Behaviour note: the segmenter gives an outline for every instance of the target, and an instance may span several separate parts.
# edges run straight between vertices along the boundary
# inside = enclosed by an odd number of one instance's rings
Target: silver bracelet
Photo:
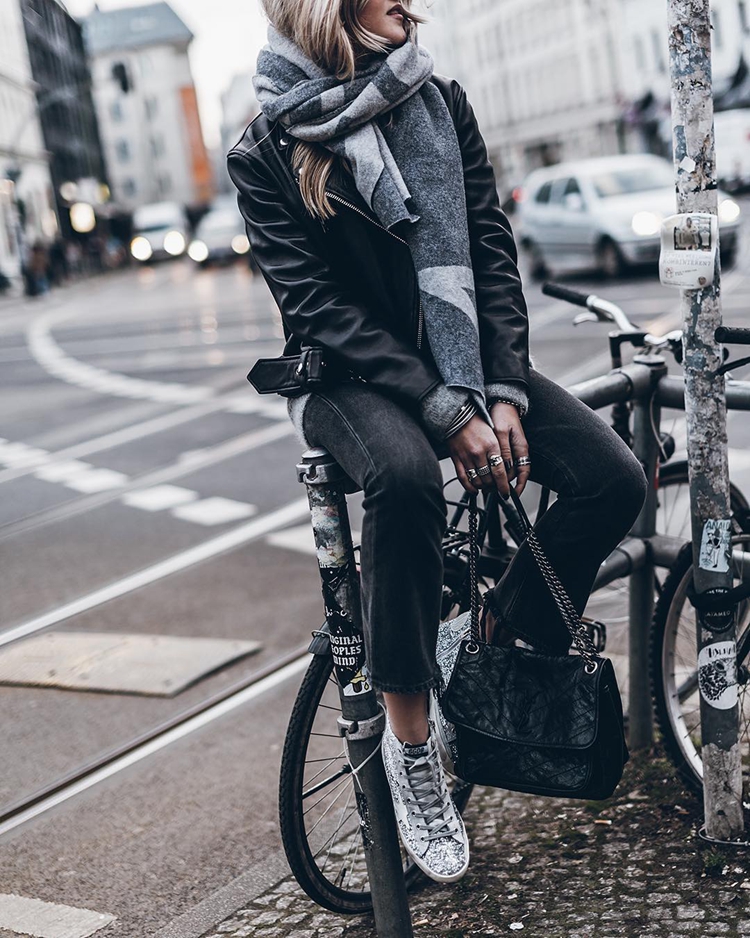
[[[460,409],[449,426],[446,432],[446,439],[462,429],[477,412],[476,404],[472,400],[468,400]]]

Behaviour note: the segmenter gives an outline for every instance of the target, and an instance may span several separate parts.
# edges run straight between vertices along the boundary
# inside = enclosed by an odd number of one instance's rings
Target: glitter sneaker
[[[440,705],[437,692],[434,688],[430,691],[429,704],[429,719],[435,730],[434,735],[437,748],[443,768],[450,778],[460,780],[460,776],[456,773],[455,763],[457,756],[457,736],[455,727],[445,716]]]
[[[462,819],[450,796],[435,740],[436,730],[431,726],[430,736],[424,745],[414,746],[400,743],[387,720],[382,743],[383,760],[391,791],[397,823],[401,839],[407,852],[421,870],[432,879],[439,882],[454,882],[463,877],[469,865],[469,842]]]

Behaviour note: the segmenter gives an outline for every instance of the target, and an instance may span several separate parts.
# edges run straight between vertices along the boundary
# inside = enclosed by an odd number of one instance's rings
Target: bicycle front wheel
[[[314,655],[301,685],[292,712],[282,754],[279,796],[279,811],[282,842],[292,872],[305,893],[319,905],[337,913],[356,914],[371,911],[372,903],[361,835],[354,780],[337,724],[340,714],[339,689],[334,673],[330,654]],[[459,810],[463,810],[471,793],[471,785],[461,783],[452,793]],[[418,869],[402,850],[407,887],[421,875]]]

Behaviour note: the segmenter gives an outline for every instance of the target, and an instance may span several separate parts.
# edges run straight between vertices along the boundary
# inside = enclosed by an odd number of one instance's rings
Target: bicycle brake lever
[[[599,317],[595,314],[589,311],[578,314],[574,317],[573,324],[576,326],[588,322],[599,322]]]

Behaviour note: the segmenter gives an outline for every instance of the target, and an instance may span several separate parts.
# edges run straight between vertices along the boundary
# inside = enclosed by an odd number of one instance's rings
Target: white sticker
[[[699,567],[704,570],[719,573],[724,573],[728,571],[731,554],[731,520],[709,519],[705,524],[703,529],[699,559]]]
[[[711,285],[714,279],[716,253],[718,238],[718,221],[715,215],[708,213],[675,214],[663,220],[661,228],[661,247],[659,265],[660,279],[664,285],[678,287],[684,289],[701,289]]]
[[[698,658],[698,676],[700,693],[709,706],[723,710],[731,709],[737,703],[738,697],[737,670],[737,654],[735,641],[725,641],[704,646],[700,651]]]
[[[356,673],[349,683],[344,687],[343,692],[345,696],[358,696],[371,690],[371,686],[369,678],[369,673],[366,665],[363,665],[362,669]]]

